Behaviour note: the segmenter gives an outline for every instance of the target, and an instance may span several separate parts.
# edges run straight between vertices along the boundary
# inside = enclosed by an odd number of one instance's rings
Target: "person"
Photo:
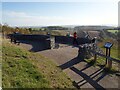
[[[70,37],[70,32],[67,32],[66,36],[69,37]]]
[[[75,32],[74,31],[73,40],[73,45],[76,44],[78,45],[77,37],[77,33]]]

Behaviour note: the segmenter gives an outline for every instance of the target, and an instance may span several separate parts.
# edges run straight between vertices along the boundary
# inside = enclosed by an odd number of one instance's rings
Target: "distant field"
[[[118,30],[108,30],[108,32],[114,33],[118,32]]]

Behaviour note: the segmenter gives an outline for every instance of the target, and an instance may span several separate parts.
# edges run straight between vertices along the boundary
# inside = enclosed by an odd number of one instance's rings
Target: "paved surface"
[[[79,86],[81,88],[95,88],[93,89],[102,88],[100,89],[109,88],[118,88],[119,86],[118,81],[119,77],[114,75],[109,75],[103,72],[103,68],[98,67],[94,67],[88,64],[83,60],[81,60],[81,59],[77,57],[78,52],[78,48],[77,47],[67,46],[65,46],[65,48],[63,44],[62,48],[49,50],[42,50],[41,52],[41,50],[34,53],[39,53],[49,58],[55,62],[58,66],[59,67],[66,73],[68,74],[68,76],[73,80],[71,81],[76,81],[72,84]],[[19,45],[21,46],[27,49],[27,50],[31,50],[32,46],[30,44],[22,43]],[[34,46],[35,48],[35,45]]]

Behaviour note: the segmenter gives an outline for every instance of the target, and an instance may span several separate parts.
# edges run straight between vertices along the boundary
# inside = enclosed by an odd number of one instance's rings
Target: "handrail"
[[[92,50],[88,50],[94,54],[96,54],[103,57],[109,59],[107,60],[112,60],[118,63],[120,63],[120,60],[110,57],[100,53],[96,52]]]

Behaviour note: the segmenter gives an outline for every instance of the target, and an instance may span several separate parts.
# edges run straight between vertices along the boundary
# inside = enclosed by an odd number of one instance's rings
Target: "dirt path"
[[[76,81],[72,84],[77,85],[81,88],[96,88],[94,89],[100,88],[104,89],[105,88],[117,88],[119,87],[118,82],[119,77],[118,77],[114,75],[109,75],[103,72],[103,68],[98,67],[94,67],[88,64],[84,61],[77,57],[78,52],[78,48],[70,46],[66,46],[68,47],[65,47],[57,49],[46,50],[35,52],[38,53],[39,53],[49,58],[51,58],[52,61],[56,62],[56,63],[64,72],[68,74],[68,76],[73,80],[71,81]],[[23,44],[19,45],[27,49],[28,50],[29,50],[33,47],[31,45],[24,43],[25,44],[21,43]]]

